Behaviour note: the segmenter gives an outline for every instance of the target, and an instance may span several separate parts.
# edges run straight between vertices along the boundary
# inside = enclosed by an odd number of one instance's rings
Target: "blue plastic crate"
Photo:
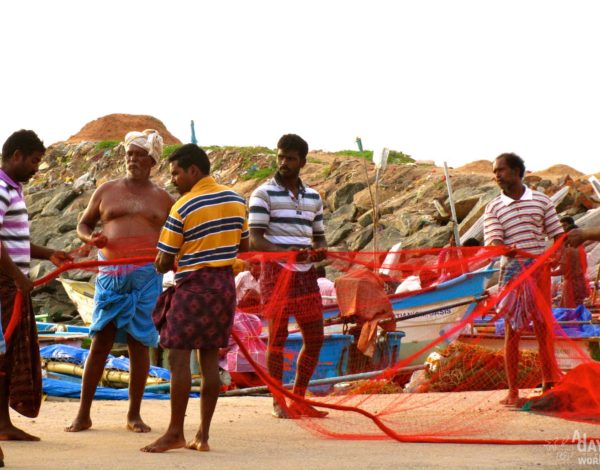
[[[374,370],[382,370],[395,364],[399,361],[402,339],[405,335],[405,333],[401,331],[396,331],[392,332],[384,332],[379,335],[375,352],[373,356],[372,362]]]
[[[322,348],[319,356],[319,361],[311,380],[320,379],[339,376],[348,374],[348,355],[350,346],[353,340],[353,336],[342,334],[326,334]],[[298,355],[303,345],[302,335],[299,333],[294,333],[289,335],[285,345],[284,360],[283,383],[287,384],[293,382],[295,378]],[[313,391],[326,391],[333,385],[325,385],[323,386],[309,387]]]

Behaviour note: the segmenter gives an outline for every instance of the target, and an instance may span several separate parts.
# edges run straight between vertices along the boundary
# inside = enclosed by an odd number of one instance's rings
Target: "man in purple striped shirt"
[[[525,165],[520,157],[512,153],[506,153],[497,157],[493,166],[494,178],[503,192],[487,205],[484,216],[484,236],[486,245],[505,245],[513,248],[501,261],[500,288],[504,287],[532,263],[532,257],[516,257],[517,250],[524,251],[531,255],[541,255],[546,249],[546,239],[557,239],[563,232],[555,208],[551,200],[542,193],[530,189],[524,185],[522,180],[525,173]],[[520,334],[532,321],[534,331],[539,344],[539,351],[542,368],[543,391],[548,390],[560,376],[555,357],[552,330],[547,326],[552,317],[549,306],[550,298],[550,274],[548,265],[538,270],[527,280],[507,294],[497,307],[505,316],[505,365],[509,388],[508,395],[501,403],[511,405],[517,404],[519,400],[518,378],[519,344]]]
[[[2,159],[0,172],[0,294],[3,330],[8,326],[13,312],[13,307],[17,290],[23,294],[21,318],[6,346],[6,354],[0,354],[0,440],[40,440],[12,425],[9,413],[9,405],[18,412],[28,417],[35,417],[39,412],[41,401],[41,373],[39,351],[35,321],[30,296],[34,283],[28,278],[30,258],[47,259],[57,266],[72,259],[63,252],[30,243],[28,214],[23,195],[22,183],[26,183],[37,171],[45,150],[43,143],[33,131],[21,130],[12,134],[2,147]]]

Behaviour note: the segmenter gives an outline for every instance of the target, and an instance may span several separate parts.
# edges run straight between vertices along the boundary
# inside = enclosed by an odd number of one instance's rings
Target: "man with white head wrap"
[[[71,432],[83,431],[91,427],[90,410],[95,391],[103,372],[105,362],[115,340],[128,343],[130,363],[129,408],[126,427],[135,432],[147,432],[151,429],[142,421],[140,413],[141,402],[149,368],[149,347],[156,346],[159,336],[150,317],[162,288],[162,278],[150,263],[142,266],[128,265],[102,267],[96,281],[95,305],[90,332],[92,344],[85,366],[79,411],[71,425],[64,430]],[[151,169],[160,159],[162,152],[162,138],[154,129],[141,132],[131,132],[126,135],[124,143],[126,153],[125,160],[127,172],[125,177],[106,182],[96,189],[77,227],[78,236],[85,242],[99,248],[99,258],[105,260],[128,258],[134,256],[154,256],[160,231],[169,213],[173,200],[169,194],[149,180]],[[99,221],[102,225],[102,230],[95,230]]]
[[[147,129],[141,132],[133,131],[126,134],[124,141],[126,153],[132,145],[136,146],[145,150],[152,159],[153,159],[156,164],[162,155],[163,145],[163,139],[157,131],[152,129]]]

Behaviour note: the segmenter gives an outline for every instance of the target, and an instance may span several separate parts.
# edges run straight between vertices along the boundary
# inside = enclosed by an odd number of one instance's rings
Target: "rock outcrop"
[[[400,240],[406,248],[440,247],[446,244],[453,229],[444,173],[442,169],[431,165],[405,164],[390,164],[383,174],[376,192],[374,186],[375,172],[372,163],[366,166],[362,159],[317,151],[309,154],[302,176],[305,182],[319,191],[324,199],[326,234],[330,246],[343,250],[373,250],[373,201],[376,197],[379,214],[377,238],[378,250],[385,251]],[[124,147],[98,142],[122,138],[123,127],[115,134],[102,134],[101,139],[90,141],[83,139],[95,125],[95,120],[66,142],[57,143],[50,147],[39,172],[28,185],[27,196],[33,242],[68,251],[82,246],[75,233],[78,216],[85,207],[94,189],[106,180],[124,176]],[[275,151],[265,148],[227,148],[208,148],[214,177],[222,183],[229,185],[246,197],[266,178],[276,171]],[[499,191],[491,172],[491,161],[478,161],[455,170],[450,170],[460,232],[464,233],[481,215],[486,205]],[[598,207],[600,202],[588,182],[580,173],[562,165],[559,171],[550,170],[527,175],[526,181],[531,187],[552,195],[565,184],[570,190],[558,208],[561,213],[578,217],[590,209]],[[76,316],[75,308],[69,302],[59,282],[53,282],[35,294],[36,313],[49,312],[52,320],[69,320]],[[169,177],[167,160],[163,159],[154,169],[153,179],[168,189]],[[34,274],[41,275],[52,269],[48,262],[33,262]],[[81,280],[92,279],[92,272],[75,272],[64,275]],[[170,135],[166,129],[159,129],[165,136]],[[128,121],[125,129],[136,127]]]

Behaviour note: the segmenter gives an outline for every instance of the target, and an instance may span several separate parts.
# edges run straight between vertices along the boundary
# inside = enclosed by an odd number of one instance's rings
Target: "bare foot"
[[[185,447],[192,450],[198,450],[196,451],[206,452],[210,451],[210,448],[207,441],[202,440],[202,435],[199,431],[199,433],[197,433],[194,439],[187,443]]]
[[[291,416],[288,409],[285,405],[283,406],[277,403],[273,403],[273,410],[271,413],[272,416],[279,419],[291,419],[295,418],[295,416]]]
[[[69,427],[64,428],[64,432],[78,432],[86,430],[91,428],[92,422],[90,418],[82,418],[76,417]]]
[[[24,431],[15,427],[12,424],[8,426],[0,429],[0,441],[6,441],[10,440],[19,441],[40,441],[40,438],[27,433]]]
[[[151,431],[151,427],[147,425],[142,421],[141,417],[136,418],[138,419],[128,419],[127,424],[127,429],[134,432],[139,433],[146,433]]]
[[[307,404],[294,402],[289,407],[289,411],[290,415],[295,416],[300,416],[316,418],[323,418],[327,416],[328,412],[319,410]]]
[[[183,436],[176,436],[165,434],[149,445],[139,449],[143,452],[156,453],[161,453],[173,449],[182,448],[186,446],[186,442]]]
[[[509,406],[513,406],[516,405],[519,400],[519,392],[517,391],[512,391],[512,389],[504,399],[500,401],[500,404]]]

